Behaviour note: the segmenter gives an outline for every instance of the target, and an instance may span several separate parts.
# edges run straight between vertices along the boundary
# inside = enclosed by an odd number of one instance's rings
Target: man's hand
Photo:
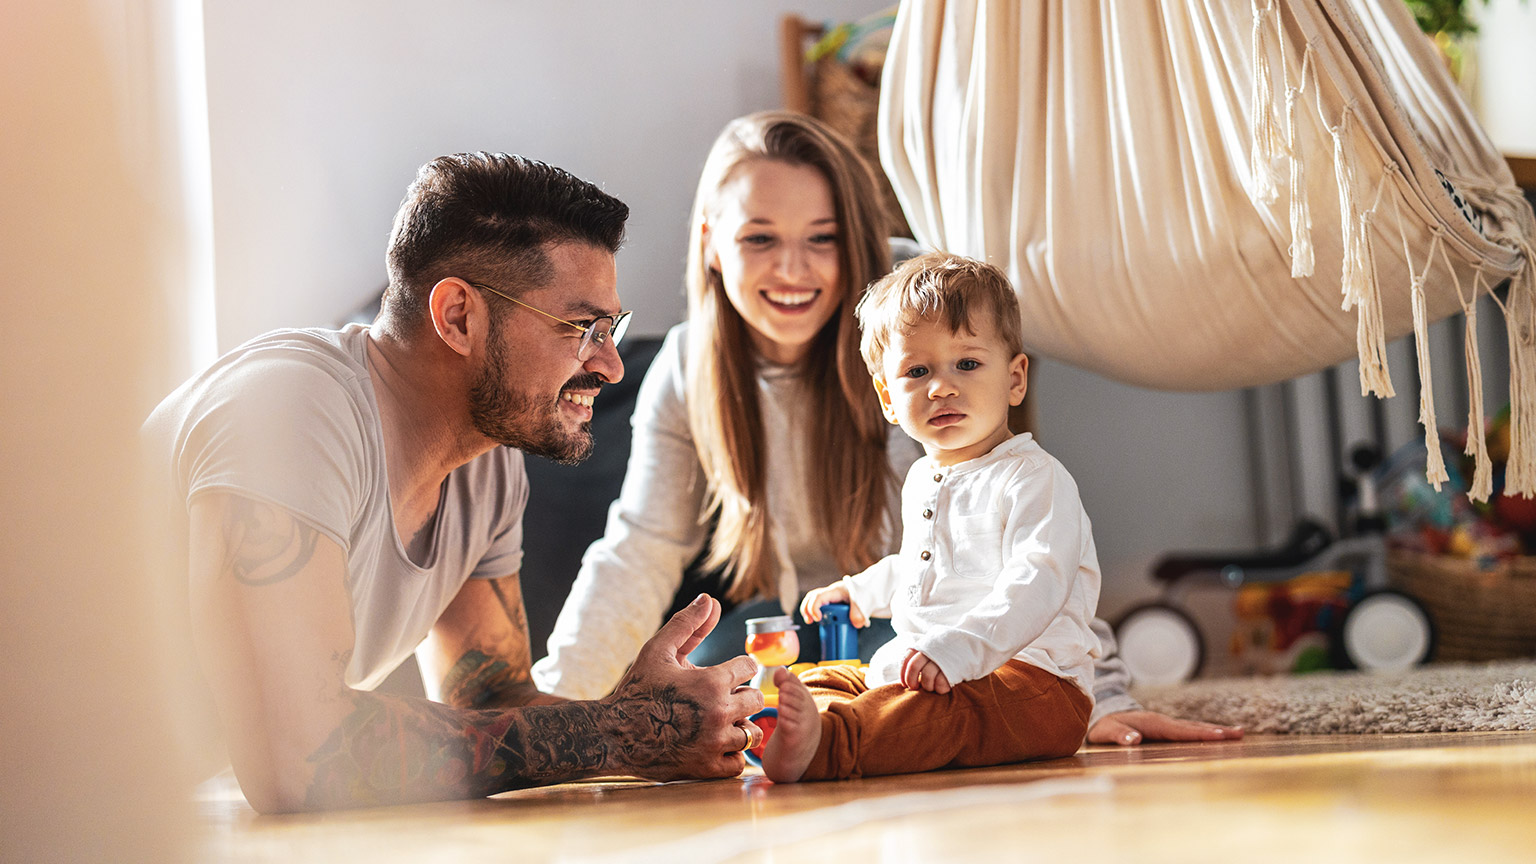
[[[857,628],[862,628],[868,625],[869,621],[868,617],[852,599],[844,582],[840,581],[829,586],[808,592],[800,607],[802,619],[810,624],[821,621],[821,606],[833,603],[846,603],[849,607],[849,621]]]
[[[764,734],[746,718],[763,708],[762,692],[739,686],[756,672],[756,662],[744,655],[713,667],[696,668],[685,658],[717,624],[721,610],[715,599],[702,595],[672,618],[641,648],[636,660],[612,693],[599,702],[598,728],[610,749],[609,771],[660,780],[738,776],[746,764],[741,749],[759,744]]]
[[[1233,740],[1243,738],[1244,730],[1240,727],[1223,726],[1197,721],[1185,720],[1150,711],[1123,711],[1101,717],[1090,729],[1087,737],[1089,743],[1131,746],[1147,741],[1196,741]]]
[[[901,683],[911,690],[921,690],[943,695],[950,692],[951,685],[941,668],[930,658],[918,651],[909,649],[902,663]]]

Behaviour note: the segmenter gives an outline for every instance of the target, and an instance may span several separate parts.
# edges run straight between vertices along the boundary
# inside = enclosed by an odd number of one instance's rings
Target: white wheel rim
[[[1117,635],[1119,651],[1133,682],[1139,685],[1155,686],[1179,683],[1192,677],[1200,663],[1200,639],[1187,620],[1171,610],[1147,609],[1136,613],[1122,625]]]
[[[1351,610],[1345,623],[1343,636],[1344,646],[1350,659],[1362,670],[1401,671],[1412,667],[1425,658],[1429,648],[1429,624],[1423,612],[1411,601],[1404,597],[1390,594],[1380,594],[1365,598]]]

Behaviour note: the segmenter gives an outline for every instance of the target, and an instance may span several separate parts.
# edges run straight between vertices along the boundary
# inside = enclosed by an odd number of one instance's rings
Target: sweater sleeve
[[[978,679],[998,668],[1043,635],[1064,612],[1074,596],[1086,525],[1073,481],[1049,461],[1043,470],[1026,471],[1009,479],[1005,496],[1009,509],[1004,531],[1005,561],[988,595],[951,627],[937,628],[921,637],[913,647],[936,661],[952,684]]]
[[[843,578],[851,599],[868,617],[890,617],[891,605],[900,581],[899,556],[889,555],[857,574],[850,575]]]
[[[1131,682],[1129,673],[1122,659],[1118,656],[1116,643],[1110,625],[1096,616],[1091,623],[1092,630],[1101,642],[1103,654],[1094,664],[1095,676],[1093,690],[1095,705],[1090,718],[1090,727],[1104,716],[1117,712],[1141,710],[1142,706],[1127,693]]]
[[[613,688],[644,643],[655,632],[680,584],[686,566],[702,549],[706,531],[700,520],[706,486],[688,426],[683,367],[684,327],[669,332],[638,393],[630,457],[619,497],[610,508],[604,536],[587,549],[580,570],[548,641],[548,655],[533,666],[534,681],[541,690],[568,698],[599,699]]]

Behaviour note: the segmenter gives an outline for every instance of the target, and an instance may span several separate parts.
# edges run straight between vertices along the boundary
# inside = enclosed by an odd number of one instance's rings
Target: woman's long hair
[[[689,314],[687,380],[689,424],[708,483],[706,517],[715,524],[704,566],[726,569],[729,600],[777,594],[777,564],[768,529],[764,430],[758,393],[756,352],[749,337],[749,327],[728,299],[720,273],[710,266],[704,224],[715,211],[721,189],[745,162],[771,160],[817,169],[828,181],[836,210],[842,300],[833,316],[813,340],[803,361],[812,427],[801,445],[809,448],[807,487],[824,543],[844,572],[858,572],[882,556],[895,521],[889,503],[897,481],[888,464],[885,446],[886,426],[861,355],[854,307],[869,283],[889,270],[888,226],[869,167],[844,138],[812,118],[791,112],[773,111],[753,114],[731,122],[716,140],[703,169],[693,210],[686,276]]]

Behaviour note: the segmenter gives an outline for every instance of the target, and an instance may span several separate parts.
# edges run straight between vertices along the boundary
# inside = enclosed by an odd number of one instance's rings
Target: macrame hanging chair
[[[926,245],[988,260],[1008,271],[1020,294],[1028,349],[1134,385],[1175,390],[1218,390],[1277,382],[1359,357],[1362,394],[1394,395],[1385,343],[1413,331],[1424,347],[1427,323],[1465,310],[1474,472],[1472,497],[1487,498],[1490,472],[1484,446],[1475,300],[1493,286],[1512,280],[1501,306],[1509,324],[1513,448],[1505,486],[1510,493],[1536,491],[1536,273],[1531,245],[1536,221],[1503,159],[1481,130],[1432,46],[1399,0],[904,0],[881,78],[880,155],[916,237]],[[1427,352],[1419,351],[1421,423],[1437,434]]]

